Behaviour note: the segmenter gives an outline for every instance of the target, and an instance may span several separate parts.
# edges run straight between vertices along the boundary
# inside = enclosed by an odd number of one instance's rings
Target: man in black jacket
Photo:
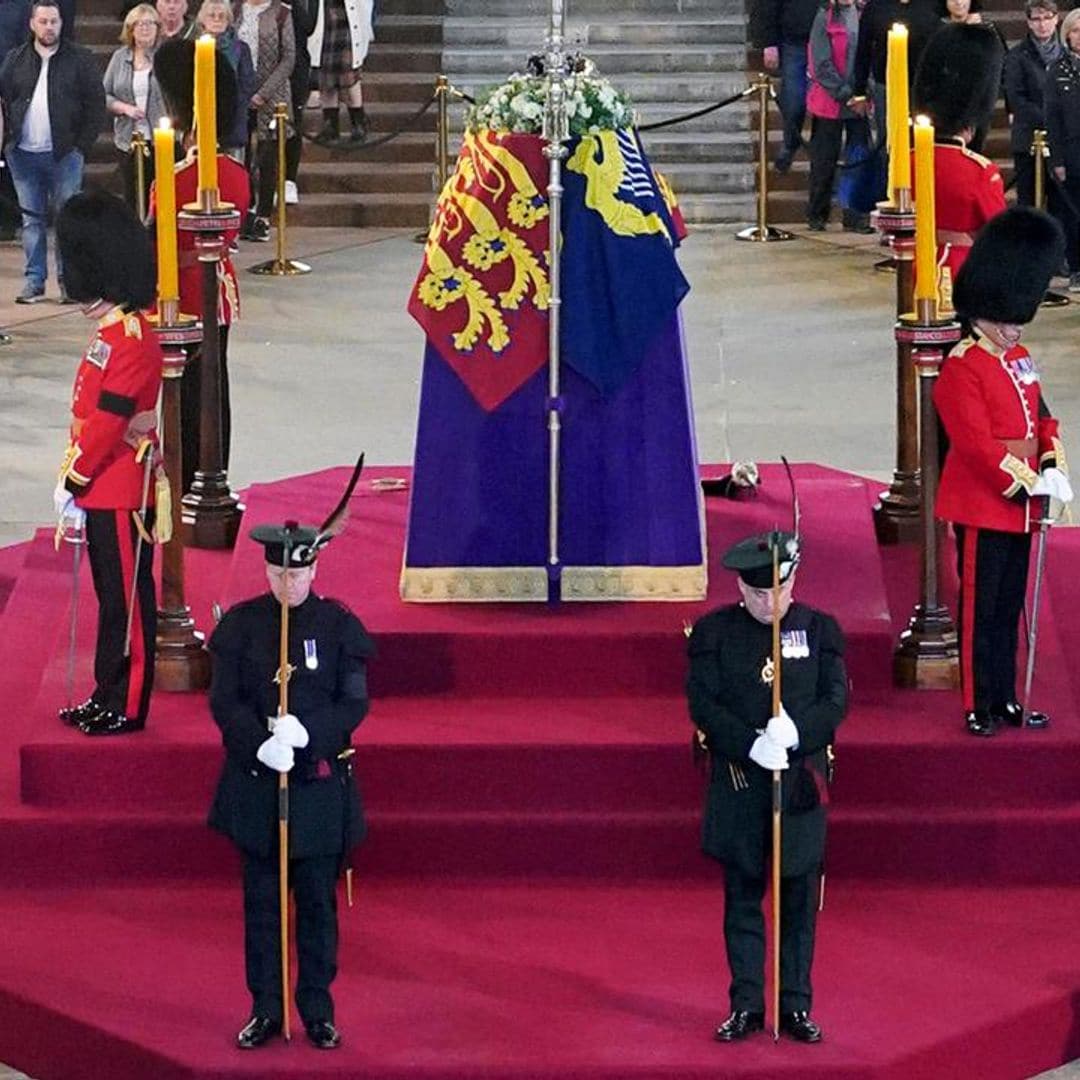
[[[56,213],[70,196],[81,190],[85,160],[107,116],[101,74],[90,51],[61,38],[62,18],[56,0],[33,0],[30,17],[31,39],[8,54],[0,68],[0,95],[4,110],[5,156],[11,170],[23,216],[23,244],[26,262],[24,288],[16,298],[19,303],[34,303],[44,298],[47,273],[47,220],[50,204]],[[58,259],[57,275],[62,303],[66,301]]]
[[[742,603],[720,608],[696,622],[689,640],[690,669],[687,684],[690,717],[711,757],[711,771],[703,833],[703,850],[724,864],[725,899],[724,936],[732,979],[730,987],[731,1015],[715,1032],[717,1041],[734,1042],[764,1027],[765,926],[762,910],[770,836],[772,770],[782,770],[782,853],[780,991],[781,1029],[796,1041],[815,1043],[822,1038],[821,1028],[810,1018],[812,962],[819,876],[824,849],[827,790],[827,750],[846,711],[847,691],[842,634],[834,618],[791,600],[799,543],[788,533],[750,537],[725,553],[723,565],[738,572]],[[782,704],[778,715],[772,715],[773,547],[778,550]]]
[[[802,131],[805,119],[808,82],[807,47],[811,29],[819,4],[818,0],[756,0],[751,9],[750,34],[753,47],[763,49],[763,64],[769,72],[780,71],[781,81],[778,100],[783,122],[783,145],[774,162],[777,172],[786,172],[790,167],[794,155],[802,145]]]
[[[265,546],[269,592],[234,606],[224,616],[209,642],[214,668],[209,702],[227,754],[210,816],[210,825],[230,837],[244,855],[245,952],[247,983],[253,999],[251,1018],[236,1038],[240,1049],[256,1049],[281,1030],[284,1006],[281,979],[277,817],[279,774],[289,775],[289,877],[296,903],[296,941],[299,966],[295,997],[310,1042],[324,1050],[339,1046],[330,986],[336,974],[337,937],[336,884],[343,858],[364,834],[363,817],[348,750],[351,736],[368,710],[366,664],[375,649],[361,622],[343,604],[312,594],[318,533],[290,522],[280,528],[260,527],[252,535]],[[281,612],[285,602],[289,609],[289,714],[277,715]]]
[[[1055,0],[1029,0],[1025,7],[1028,35],[1010,50],[1005,58],[1003,79],[1006,99],[1012,118],[1011,139],[1018,205],[1034,206],[1035,163],[1031,152],[1034,130],[1046,127],[1045,106],[1045,89],[1048,69],[1061,56],[1062,46],[1057,36],[1058,10]]]

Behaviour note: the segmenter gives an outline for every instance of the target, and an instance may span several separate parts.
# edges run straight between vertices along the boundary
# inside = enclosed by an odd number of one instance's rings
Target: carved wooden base
[[[159,613],[155,657],[155,689],[173,692],[187,692],[206,689],[210,682],[210,656],[205,647],[204,635],[196,630],[188,607]]]
[[[913,689],[957,689],[960,682],[958,636],[948,610],[940,606],[928,609],[919,604],[915,608],[908,627],[901,635],[894,653],[893,666],[894,684],[899,687]]]
[[[875,532],[878,543],[884,545],[917,542],[921,539],[921,498],[918,472],[904,472],[896,471],[890,489],[882,493],[873,509]]]
[[[228,549],[234,546],[239,527],[245,508],[230,488],[224,471],[209,473],[196,471],[191,490],[181,499],[182,537],[184,546],[205,549]]]

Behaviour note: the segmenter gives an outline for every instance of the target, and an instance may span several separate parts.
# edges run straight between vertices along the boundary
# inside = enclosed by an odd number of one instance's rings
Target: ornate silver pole
[[[561,242],[562,162],[568,152],[566,144],[569,136],[567,107],[564,82],[567,72],[567,61],[564,47],[565,13],[563,0],[552,0],[548,35],[545,45],[545,71],[547,82],[547,105],[544,117],[543,136],[546,141],[544,152],[549,161],[549,242],[550,264],[549,337],[549,393],[547,405],[549,440],[549,521],[548,584],[549,602],[560,598],[559,521],[560,414],[560,333],[561,283],[560,264]]]

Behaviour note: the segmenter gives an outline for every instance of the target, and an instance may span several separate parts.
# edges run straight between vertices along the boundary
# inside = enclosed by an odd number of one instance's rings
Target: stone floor
[[[887,479],[894,464],[894,277],[871,270],[880,253],[874,239],[830,233],[769,245],[736,243],[728,229],[700,229],[685,243],[680,259],[693,288],[683,307],[692,373],[700,457],[706,461],[732,458],[814,460]],[[235,487],[346,461],[365,448],[371,463],[405,463],[411,460],[422,334],[403,309],[422,251],[409,234],[394,230],[296,230],[291,236],[292,255],[310,260],[314,272],[304,278],[280,279],[242,275],[243,318],[233,331],[229,350],[235,433],[230,477]],[[19,287],[20,249],[0,244],[0,323],[15,339],[0,349],[0,475],[5,476],[0,514],[0,544],[20,539],[50,518],[52,486],[63,449],[71,378],[90,328],[78,310],[49,302],[23,308],[10,302]],[[1044,372],[1048,396],[1068,432],[1080,430],[1080,367],[1072,363],[1079,305],[1042,312],[1027,337]],[[269,245],[245,245],[241,266],[270,257]]]
[[[875,239],[832,232],[770,245],[736,243],[729,229],[697,230],[682,248],[681,263],[693,287],[684,309],[701,459],[814,460],[885,479],[891,475],[895,451],[894,277],[872,270],[881,253]],[[314,271],[304,278],[278,279],[242,275],[243,319],[233,331],[229,352],[235,426],[231,478],[236,487],[352,460],[364,448],[371,463],[410,462],[423,337],[404,309],[422,251],[409,234],[398,230],[298,230],[291,233],[291,255],[309,260]],[[20,287],[21,251],[13,245],[0,245],[0,321],[14,341],[0,348],[0,473],[4,478],[0,517],[0,543],[14,542],[50,521],[52,488],[63,451],[71,378],[90,329],[78,310],[49,303],[19,308],[10,301]],[[1080,365],[1074,364],[1080,306],[1043,311],[1026,337],[1044,373],[1046,394],[1064,425],[1066,442],[1076,454],[1075,432],[1080,431]],[[245,245],[240,266],[270,257],[269,245]],[[1080,1080],[1080,1068],[1073,1066],[1046,1075],[1058,1080]],[[0,1067],[0,1080],[22,1078]]]

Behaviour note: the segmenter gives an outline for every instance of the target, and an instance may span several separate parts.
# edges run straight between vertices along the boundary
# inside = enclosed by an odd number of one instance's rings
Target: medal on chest
[[[304,658],[305,668],[310,671],[314,671],[318,669],[319,663],[317,651],[316,639],[305,639],[303,643],[304,647]]]
[[[794,630],[781,632],[781,656],[785,659],[807,658],[810,654],[807,633],[803,628]]]
[[[101,338],[97,336],[91,344],[85,355],[85,359],[90,363],[103,370],[105,367],[111,352],[111,347]]]
[[[1022,385],[1029,386],[1039,382],[1039,375],[1031,356],[1023,356],[1007,361],[1007,366],[1014,379]]]

